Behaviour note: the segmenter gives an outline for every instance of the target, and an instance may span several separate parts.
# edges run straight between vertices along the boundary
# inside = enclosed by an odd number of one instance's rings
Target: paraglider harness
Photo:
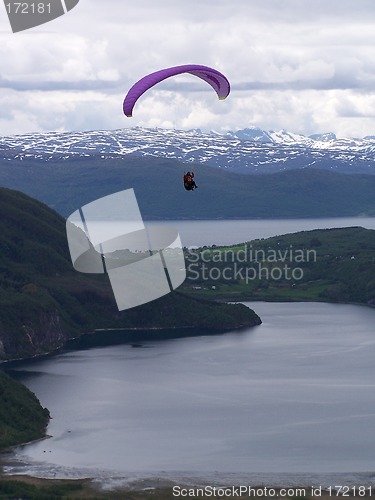
[[[186,190],[193,190],[198,187],[195,182],[194,179],[194,172],[187,171],[189,172],[185,173],[184,174],[184,186]]]

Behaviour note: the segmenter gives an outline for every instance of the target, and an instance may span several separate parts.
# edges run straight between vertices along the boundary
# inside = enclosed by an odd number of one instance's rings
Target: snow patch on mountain
[[[200,163],[246,173],[269,173],[292,168],[305,168],[310,166],[350,173],[375,173],[375,136],[369,136],[363,139],[351,138],[337,138],[334,133],[315,134],[309,137],[284,130],[276,131],[265,131],[257,127],[250,127],[240,130],[221,133],[214,131],[203,133],[200,129],[184,131],[182,130],[136,127],[110,131],[55,132],[28,134],[0,138],[0,159],[12,160],[60,160],[94,158],[124,158],[128,156],[152,156],[169,158],[191,163]]]

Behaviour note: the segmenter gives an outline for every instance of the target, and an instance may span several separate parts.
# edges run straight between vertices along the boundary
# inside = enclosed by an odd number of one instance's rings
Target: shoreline
[[[42,359],[46,357],[55,355],[66,349],[66,345],[70,342],[78,341],[104,332],[120,332],[124,333],[143,332],[168,332],[176,330],[182,330],[193,331],[195,330],[205,332],[197,335],[203,335],[210,334],[212,335],[219,334],[234,330],[239,330],[243,328],[250,328],[259,325],[255,324],[253,325],[240,325],[230,328],[221,328],[217,327],[213,328],[187,325],[183,326],[155,327],[138,327],[112,328],[101,328],[88,332],[83,333],[80,335],[68,338],[62,346],[47,352],[39,353],[34,355],[21,358],[16,358],[0,360],[0,370],[6,365],[15,363]],[[142,339],[129,339],[128,341],[131,345],[135,340],[142,341],[149,340],[144,338]],[[164,338],[181,338],[181,336],[168,336]]]
[[[342,497],[362,498],[375,495],[375,474],[374,470],[349,472],[299,472],[258,472],[244,471],[240,472],[226,471],[183,471],[179,470],[161,471],[126,471],[107,469],[103,470],[46,464],[44,471],[42,463],[36,463],[37,466],[33,472],[26,471],[34,463],[15,458],[14,451],[19,448],[51,438],[47,433],[44,437],[11,447],[0,451],[0,481],[19,481],[44,487],[56,484],[77,484],[81,483],[96,495],[101,494],[100,498],[108,498],[112,500],[123,497],[114,497],[112,493],[136,492],[138,494],[147,491],[154,493],[158,491],[165,492],[172,491],[173,485],[189,489],[206,487],[226,488],[243,486],[278,489],[283,488],[321,488],[322,494],[316,496],[338,497],[335,492],[327,493],[338,485],[344,485],[348,490]],[[369,489],[372,495],[355,495],[351,493],[359,487]],[[305,498],[313,498],[308,494]],[[168,497],[160,496],[161,500]],[[237,494],[232,498],[238,498]],[[250,498],[246,494],[244,498]],[[281,498],[273,496],[269,498]],[[262,493],[261,497],[266,498]]]
[[[299,303],[323,303],[333,305],[351,305],[375,308],[375,304],[347,301],[349,302],[328,302],[324,300],[319,301],[317,300],[307,300],[309,299],[304,300],[291,298],[288,301],[286,298],[280,299],[270,300],[266,300],[263,298],[252,299],[246,298],[242,298],[234,300],[233,298],[224,298],[226,297],[215,300],[219,302],[221,301],[226,302],[238,302],[242,303],[247,302],[257,302],[280,303],[292,303],[290,302]]]
[[[366,484],[362,482],[355,483],[351,480],[345,483],[343,476],[337,480],[334,479],[345,474],[332,474],[332,481],[319,481],[319,476],[328,478],[329,474],[295,474],[292,481],[280,478],[276,480],[274,473],[269,474],[270,480],[264,479],[255,479],[253,474],[243,474],[241,479],[236,478],[237,474],[232,473],[233,478],[229,481],[230,474],[223,473],[224,479],[220,480],[219,473],[203,475],[198,475],[183,473],[177,475],[148,474],[118,478],[111,476],[112,484],[106,484],[94,477],[70,478],[48,478],[38,477],[26,474],[3,474],[0,463],[0,481],[21,483],[41,488],[47,488],[65,486],[79,489],[79,496],[84,490],[84,498],[97,498],[97,494],[103,499],[123,499],[125,493],[127,499],[155,499],[166,500],[170,498],[185,497],[203,498],[207,497],[244,498],[275,498],[279,499],[295,497],[304,498],[357,498],[370,497],[374,494],[375,486],[375,478]],[[63,498],[82,498],[67,496]],[[238,494],[242,487],[242,495]],[[310,481],[306,476],[312,476]],[[301,476],[299,480],[295,476]]]
[[[109,491],[117,488],[126,489],[133,489],[145,484],[150,488],[155,488],[165,484],[174,485],[184,485],[190,487],[201,487],[206,485],[218,487],[222,486],[257,485],[257,487],[272,487],[276,488],[297,487],[317,487],[328,488],[337,485],[345,485],[352,488],[361,486],[372,489],[372,493],[375,497],[375,470],[351,471],[280,471],[263,471],[181,470],[177,469],[163,470],[141,470],[101,469],[82,466],[71,467],[67,465],[62,465],[40,462],[27,461],[27,459],[17,458],[13,454],[16,448],[22,447],[46,440],[53,436],[47,435],[39,439],[4,449],[0,451],[0,481],[7,478],[14,480],[24,478],[28,481],[33,481],[49,483],[54,481],[67,482],[92,482],[96,487],[104,491]],[[27,471],[31,465],[35,465],[34,470]],[[3,470],[8,468],[9,472]]]
[[[16,358],[0,360],[0,369],[8,364],[20,362],[36,360],[56,354],[63,350],[68,342],[75,341],[103,332],[145,332],[149,331],[154,332],[180,330],[204,330],[205,334],[209,332],[213,334],[218,334],[233,330],[239,330],[245,328],[259,326],[261,325],[240,325],[229,330],[226,328],[202,328],[195,326],[190,326],[152,327],[140,327],[118,328],[115,329],[111,328],[96,329],[93,331],[84,333],[81,335],[67,339],[64,345],[51,351],[45,352],[22,358]],[[281,300],[266,300],[263,298],[251,299],[248,297],[240,297],[235,299],[232,297],[214,299],[218,302],[232,303],[255,302],[284,303],[323,303],[335,305],[353,305],[372,308],[375,308],[375,304],[368,304],[357,302],[333,302],[310,300],[301,300],[291,299],[287,300],[284,298]],[[169,337],[172,338],[181,338],[179,337]]]
[[[181,330],[202,330],[206,333],[214,334],[218,334],[233,330],[239,330],[243,328],[254,327],[260,325],[241,325],[234,327],[229,330],[226,328],[209,328],[205,327],[201,328],[197,326],[186,325],[184,326],[154,327],[144,327],[108,328],[96,329],[68,339],[65,341],[64,345],[50,351],[29,356],[22,358],[17,358],[0,360],[0,369],[8,364],[20,362],[36,360],[55,355],[66,348],[67,343],[89,337],[102,332],[146,332],[148,331],[153,332]],[[236,297],[227,297],[222,297],[215,299],[210,297],[208,300],[217,302],[232,303],[256,302],[283,303],[323,303],[337,305],[352,305],[375,308],[375,304],[371,304],[358,302],[335,302],[311,300],[300,300],[292,298],[288,299],[284,298],[280,299],[268,300],[262,298]],[[171,338],[181,338],[179,337],[168,337]],[[128,343],[133,343],[130,339]],[[147,339],[140,339],[143,341]]]

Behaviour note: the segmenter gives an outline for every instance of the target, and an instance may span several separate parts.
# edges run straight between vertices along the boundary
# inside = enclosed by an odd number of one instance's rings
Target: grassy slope
[[[375,305],[375,231],[358,227],[307,231],[249,242],[247,246],[253,250],[252,259],[249,253],[246,262],[237,262],[238,266],[259,269],[259,265],[264,269],[261,275],[258,270],[255,279],[244,280],[238,279],[218,279],[205,280],[197,279],[196,272],[190,272],[190,277],[184,284],[186,291],[190,290],[192,296],[257,300],[311,300],[333,302],[354,302]],[[221,269],[234,266],[230,259],[224,257],[224,251],[243,252],[244,245],[230,248],[212,248],[204,254],[205,264],[208,269],[214,267]],[[282,279],[278,279],[279,273],[275,273],[276,279],[272,278],[271,272],[274,267],[283,269],[286,264],[289,268],[289,274],[283,273]],[[298,279],[291,279],[291,271],[296,268],[303,270],[297,274]],[[222,258],[216,257],[216,263],[213,259],[214,252],[222,252]],[[203,286],[203,290],[191,290],[192,285]],[[254,259],[256,250],[260,251],[258,264]],[[273,262],[275,252],[280,252],[278,261]],[[192,271],[197,269],[194,255]],[[283,260],[285,251],[287,251],[287,259]],[[210,289],[214,284],[215,290]],[[234,261],[239,261],[235,256]],[[232,275],[227,272],[227,277]]]

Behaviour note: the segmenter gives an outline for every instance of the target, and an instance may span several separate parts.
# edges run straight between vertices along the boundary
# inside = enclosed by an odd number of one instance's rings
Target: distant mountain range
[[[199,188],[193,192],[184,190],[182,179],[184,170],[189,166],[177,160],[156,157],[99,158],[90,157],[70,160],[45,161],[35,160],[0,160],[0,185],[21,191],[45,203],[66,217],[83,205],[101,197],[125,189],[134,188],[142,215],[146,219],[203,219],[316,217],[375,216],[375,175],[358,174],[351,175],[311,168],[292,170],[264,175],[248,175],[196,164],[196,178]]]
[[[352,138],[337,138],[334,133],[317,134],[308,137],[283,130],[279,131],[265,131],[255,126],[222,134],[217,132],[203,133],[199,130],[188,131],[164,129],[149,129],[137,127],[111,131],[56,132],[27,134],[0,138],[0,160],[30,160],[37,159],[42,161],[99,158],[106,159],[132,157],[155,157],[179,160],[189,165],[204,164],[237,173],[254,174],[272,173],[303,168],[312,168],[352,174],[357,173],[375,174],[375,136],[368,136],[362,139]]]
[[[307,137],[286,132],[267,132],[257,128],[249,128],[221,135],[215,132],[205,134],[198,130],[190,131],[133,128],[114,131],[104,131],[28,134],[0,138],[0,185],[21,191],[45,203],[65,217],[84,204],[122,189],[134,188],[144,219],[256,218],[368,216],[375,216],[375,137],[360,139],[337,139],[333,133]],[[182,183],[183,171],[194,168],[199,189],[193,192],[185,192]]]

